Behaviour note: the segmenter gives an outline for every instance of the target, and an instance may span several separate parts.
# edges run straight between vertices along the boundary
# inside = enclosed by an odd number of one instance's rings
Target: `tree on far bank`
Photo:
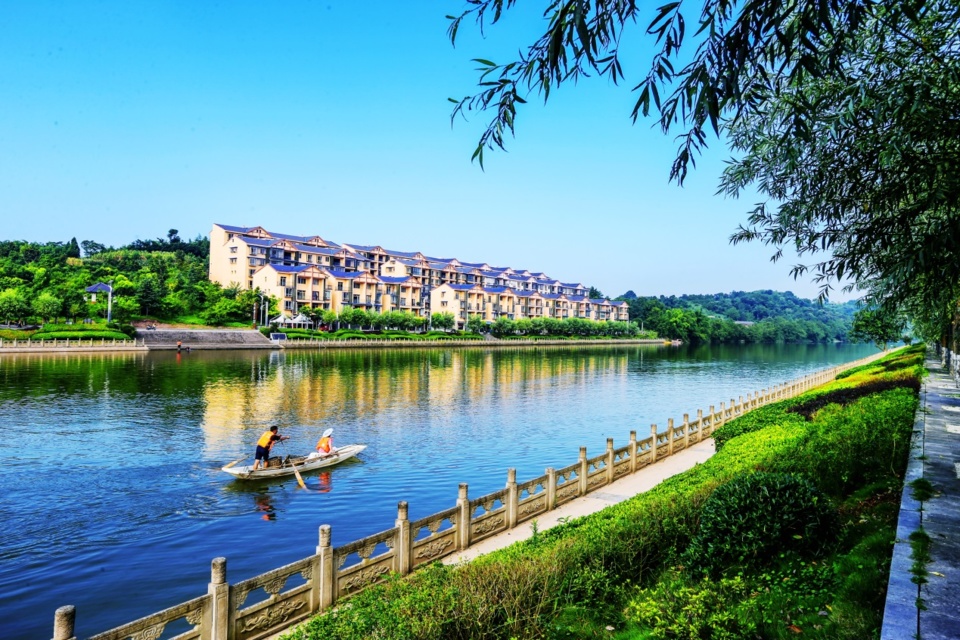
[[[606,298],[602,292],[598,289],[592,286],[589,289],[587,297],[591,299],[604,299]]]
[[[448,331],[454,328],[456,323],[454,315],[448,312],[439,312],[441,313],[432,314],[430,318],[431,326],[435,329],[446,331]]]
[[[31,305],[34,312],[43,322],[53,319],[55,320],[59,315],[62,307],[63,302],[48,292],[43,292],[33,300]]]

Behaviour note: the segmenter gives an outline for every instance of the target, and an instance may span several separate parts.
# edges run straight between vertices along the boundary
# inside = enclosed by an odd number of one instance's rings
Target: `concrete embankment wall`
[[[155,330],[138,330],[136,336],[138,340],[142,340],[146,347],[153,350],[176,349],[178,341],[186,349],[274,349],[279,348],[257,330],[200,330],[178,329],[157,329]]]

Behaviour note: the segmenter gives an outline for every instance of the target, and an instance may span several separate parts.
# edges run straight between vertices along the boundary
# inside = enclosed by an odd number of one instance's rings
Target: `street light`
[[[107,287],[108,293],[108,307],[107,322],[110,323],[112,319],[112,280],[104,285]]]

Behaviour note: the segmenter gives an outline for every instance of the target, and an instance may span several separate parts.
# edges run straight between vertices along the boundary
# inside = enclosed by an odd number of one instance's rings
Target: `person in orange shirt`
[[[276,425],[269,427],[269,430],[263,433],[257,443],[255,455],[255,462],[253,467],[253,471],[258,470],[263,462],[263,468],[267,467],[270,451],[274,443],[288,439],[289,437],[278,434],[278,427]]]
[[[317,453],[321,456],[327,456],[336,451],[336,449],[333,445],[333,441],[332,437],[333,429],[329,427],[323,434],[316,446]]]

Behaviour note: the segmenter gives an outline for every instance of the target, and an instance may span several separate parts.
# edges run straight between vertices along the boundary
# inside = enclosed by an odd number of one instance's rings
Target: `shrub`
[[[798,416],[788,414],[789,408],[797,401],[793,399],[758,408],[723,425],[712,433],[714,439],[716,450],[720,451],[728,441],[737,436],[758,431],[772,425],[788,423],[802,424],[803,420]]]
[[[701,513],[699,531],[684,554],[685,563],[694,568],[716,576],[727,566],[760,567],[781,551],[792,550],[806,554],[815,554],[822,551],[835,532],[837,521],[836,513],[822,493],[806,479],[793,474],[759,472],[742,475],[717,489],[705,504]]]
[[[747,597],[750,589],[741,576],[722,579],[715,583],[706,578],[697,583],[691,583],[675,571],[671,571],[652,588],[640,591],[628,605],[624,613],[627,620],[638,623],[650,629],[652,639],[667,639],[698,640],[704,638],[727,640],[755,637],[757,628],[750,620],[739,617],[735,608],[730,605]]]

